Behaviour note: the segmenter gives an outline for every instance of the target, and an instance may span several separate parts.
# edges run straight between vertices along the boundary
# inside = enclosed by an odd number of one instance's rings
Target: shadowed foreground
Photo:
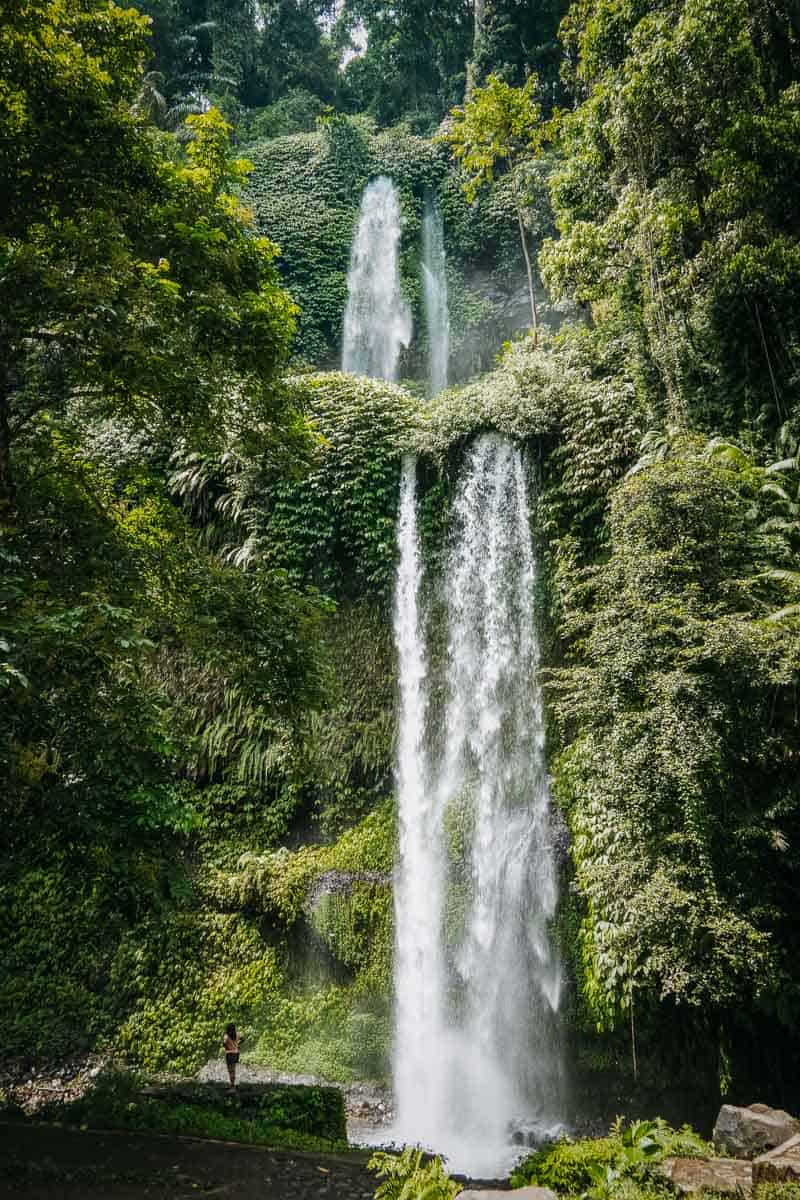
[[[201,1196],[249,1200],[294,1200],[317,1197],[333,1200],[372,1200],[375,1184],[366,1169],[367,1155],[326,1155],[264,1149],[188,1138],[109,1132],[65,1130],[49,1126],[0,1125],[0,1198],[26,1197],[30,1200],[75,1200],[88,1196],[112,1200],[139,1200],[143,1198],[178,1200]]]

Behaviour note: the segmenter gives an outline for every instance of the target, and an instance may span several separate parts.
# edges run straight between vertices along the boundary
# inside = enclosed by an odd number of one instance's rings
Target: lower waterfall
[[[559,1125],[561,1069],[557,1020],[562,975],[547,933],[557,898],[534,610],[536,567],[531,540],[526,471],[520,449],[498,435],[479,436],[466,455],[451,515],[452,533],[439,593],[430,599],[445,650],[435,668],[426,641],[421,602],[422,567],[417,535],[414,462],[405,460],[398,527],[399,561],[395,613],[401,704],[397,767],[400,837],[395,906],[396,931],[394,1072],[397,1118],[394,1136],[444,1154],[453,1170],[486,1177],[504,1169],[513,1157],[512,1132],[545,1132]]]

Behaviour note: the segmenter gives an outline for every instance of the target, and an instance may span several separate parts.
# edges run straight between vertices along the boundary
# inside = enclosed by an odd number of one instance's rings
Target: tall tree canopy
[[[216,437],[230,421],[269,419],[276,411],[271,381],[276,368],[288,355],[294,312],[271,264],[276,248],[249,230],[247,214],[232,193],[245,177],[247,164],[230,156],[225,122],[215,110],[193,119],[187,162],[177,161],[169,140],[159,139],[132,111],[146,45],[147,22],[135,12],[110,5],[35,1],[14,6],[0,33],[0,49],[6,69],[0,117],[8,133],[1,144],[0,289],[0,504],[7,514],[13,503],[10,448],[38,410],[60,409],[77,398],[99,413],[121,412],[146,424],[161,419],[196,436]]]
[[[578,106],[563,119],[563,165],[554,174],[551,190],[560,237],[546,249],[542,261],[544,279],[558,296],[569,291],[602,321],[623,320],[629,330],[641,329],[642,370],[657,377],[662,410],[674,421],[691,416],[707,426],[733,432],[744,419],[756,437],[770,439],[788,418],[797,426],[788,402],[800,359],[800,229],[795,195],[800,159],[800,17],[793,3],[765,4],[743,0],[665,0],[656,4],[579,2],[571,8],[564,30]]]

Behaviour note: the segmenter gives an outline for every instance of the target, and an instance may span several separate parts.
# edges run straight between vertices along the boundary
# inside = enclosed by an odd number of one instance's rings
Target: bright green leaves
[[[498,163],[505,163],[510,173],[521,246],[527,274],[532,327],[536,341],[538,320],[532,269],[525,226],[523,189],[517,171],[520,162],[540,154],[544,139],[544,130],[541,124],[541,106],[537,98],[538,80],[535,74],[531,74],[522,88],[513,88],[494,75],[489,76],[484,86],[474,90],[463,106],[452,111],[449,125],[440,137],[451,146],[454,157],[461,163],[466,175],[464,189],[467,200],[473,202],[481,185],[493,182],[495,168]]]
[[[217,108],[211,107],[207,112],[188,116],[185,123],[193,135],[186,151],[194,166],[187,173],[197,186],[217,196],[222,191],[238,187],[244,184],[253,167],[246,159],[232,157],[230,147],[231,128]]]
[[[406,1147],[400,1154],[377,1152],[369,1160],[369,1168],[381,1181],[375,1193],[376,1200],[405,1200],[410,1197],[419,1197],[425,1200],[453,1200],[461,1190],[461,1184],[449,1177],[440,1158],[435,1157],[426,1161],[423,1150],[419,1147]]]
[[[551,1188],[558,1193],[573,1196],[590,1193],[596,1200],[624,1176],[633,1177],[641,1187],[643,1166],[662,1161],[666,1156],[684,1155],[696,1158],[713,1157],[713,1148],[687,1125],[675,1131],[661,1117],[653,1121],[632,1121],[626,1126],[623,1117],[617,1117],[606,1137],[572,1141],[566,1138],[547,1144],[523,1160],[511,1174],[512,1187],[522,1187],[532,1184]],[[644,1187],[639,1194],[650,1194]]]
[[[146,26],[139,14],[110,5],[60,2],[20,4],[2,33],[8,114],[28,114],[13,123],[3,184],[8,190],[0,226],[0,346],[8,377],[1,380],[0,404],[9,433],[0,445],[2,490],[11,492],[11,445],[43,409],[59,416],[77,395],[93,417],[123,415],[143,428],[218,448],[238,429],[282,424],[285,416],[271,386],[275,372],[287,359],[294,330],[294,306],[279,284],[273,261],[277,249],[264,239],[252,237],[250,215],[234,194],[247,178],[249,164],[231,154],[228,125],[216,108],[190,119],[188,165],[180,165],[175,145],[149,131],[122,101],[132,101],[138,81]]]
[[[461,108],[454,109],[449,123],[442,137],[450,145],[453,155],[463,166],[466,176],[465,191],[471,202],[482,185],[493,181],[496,165],[504,163],[512,170],[520,159],[535,155],[542,146],[541,107],[537,97],[538,80],[532,73],[522,88],[513,87],[491,74],[482,87],[474,91]]]
[[[15,226],[41,217],[48,204],[69,205],[70,200],[98,204],[106,196],[106,181],[111,170],[124,171],[126,155],[136,156],[133,122],[122,106],[133,98],[146,46],[148,21],[133,9],[99,4],[78,5],[72,0],[14,0],[5,6],[0,39],[0,61],[3,65],[0,87],[0,123],[5,131],[0,148],[0,204],[4,227],[8,221]]]

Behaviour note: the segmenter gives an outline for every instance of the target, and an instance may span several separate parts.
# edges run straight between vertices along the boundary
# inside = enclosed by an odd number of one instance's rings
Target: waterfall
[[[397,190],[390,179],[382,175],[368,184],[362,197],[356,231],[352,247],[348,275],[348,299],[344,319],[342,369],[347,372],[395,381],[401,347],[407,347],[411,339],[412,325],[410,309],[401,292],[398,254],[401,229],[401,216]]]
[[[521,452],[505,439],[489,434],[478,437],[466,457],[454,502],[452,538],[445,569],[440,607],[447,634],[446,664],[441,673],[442,711],[426,704],[426,686],[435,691],[422,637],[419,604],[420,564],[415,532],[413,474],[405,464],[398,531],[400,558],[394,622],[400,669],[401,713],[397,775],[401,834],[396,899],[396,1015],[395,1044],[396,1136],[446,1154],[453,1170],[488,1176],[508,1166],[511,1129],[529,1126],[544,1132],[558,1121],[560,1064],[556,1021],[561,975],[547,935],[557,898],[545,761],[542,701],[538,680],[539,652],[533,620],[536,568],[531,542],[526,476]]]
[[[423,261],[422,265],[425,309],[429,346],[429,385],[430,395],[435,396],[447,387],[449,352],[449,321],[443,224],[440,210],[434,198],[429,193],[425,200],[423,219]]]
[[[419,604],[421,570],[416,525],[415,460],[408,454],[403,463],[398,524],[399,559],[394,618],[395,642],[398,656],[400,699],[396,783],[400,800],[399,859],[400,867],[395,888],[396,937],[395,958],[396,989],[395,1042],[400,1051],[395,1061],[395,1089],[398,1096],[413,1096],[421,1111],[434,1118],[440,1104],[428,1089],[420,1096],[417,1081],[430,1078],[430,1064],[437,1056],[444,1025],[445,970],[440,930],[444,876],[443,844],[434,804],[425,749],[426,687],[427,666]],[[430,1082],[438,1087],[439,1072]]]

